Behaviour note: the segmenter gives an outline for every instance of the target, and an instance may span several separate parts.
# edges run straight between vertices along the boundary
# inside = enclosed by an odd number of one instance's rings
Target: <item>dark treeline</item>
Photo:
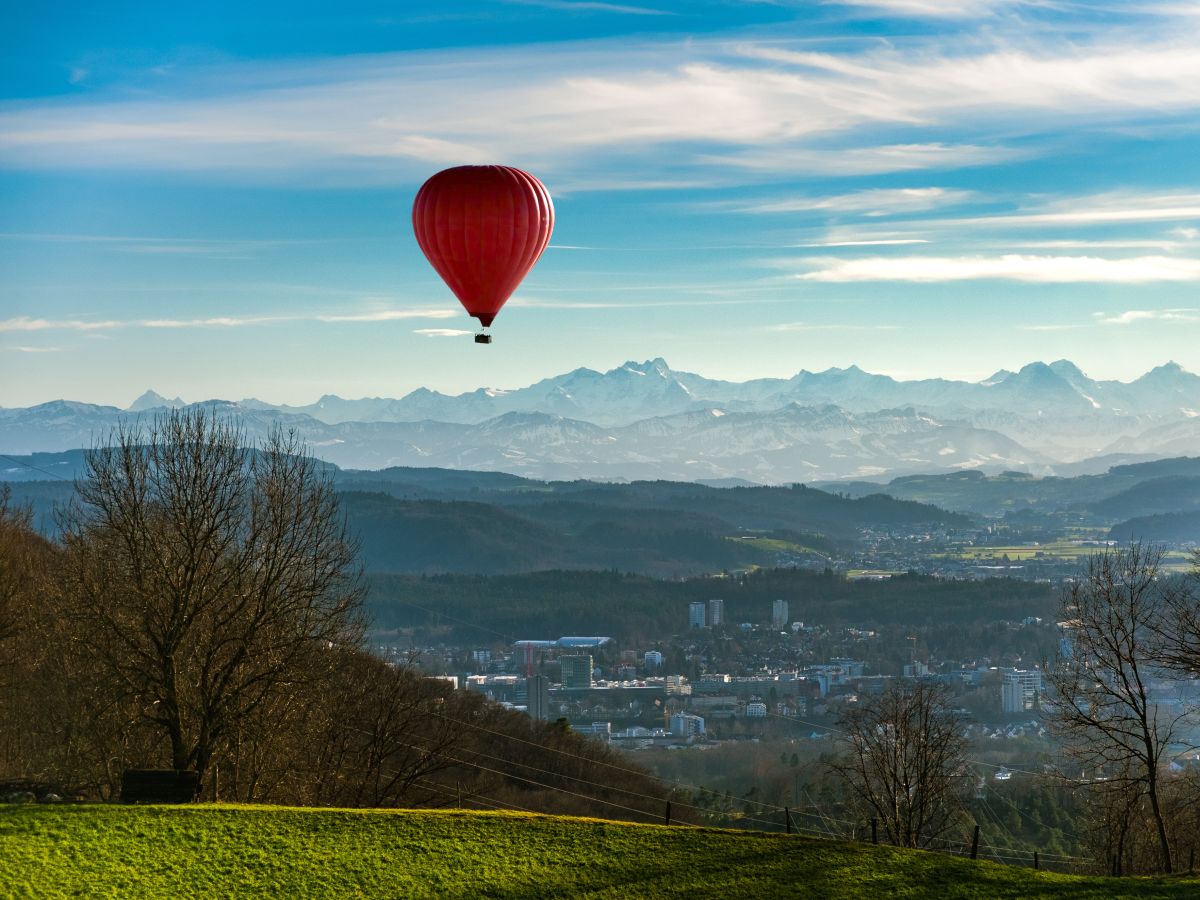
[[[443,572],[506,574],[560,568],[614,568],[664,577],[768,563],[771,555],[743,542],[725,539],[733,526],[697,515],[657,510],[619,510],[575,504],[551,504],[537,509],[536,514],[494,505],[467,501],[398,500],[381,493],[345,492],[342,499],[351,525],[361,542],[363,564],[372,572],[438,573]]]
[[[367,653],[363,648],[362,583],[335,492],[325,471],[283,434],[251,454],[236,429],[197,410],[158,419],[149,433],[122,431],[110,447],[91,452],[75,504],[60,511],[55,542],[37,533],[31,511],[0,491],[0,796],[18,787],[101,800],[117,797],[126,768],[183,768],[199,774],[201,798],[306,805],[511,807],[658,821],[669,793],[655,779],[606,748],[554,723],[537,722]]]
[[[685,630],[688,602],[723,597],[729,623],[769,621],[772,600],[788,599],[790,618],[812,624],[872,627],[900,624],[911,626],[979,626],[992,621],[1052,616],[1057,592],[1051,585],[1012,579],[953,581],[912,574],[881,580],[850,580],[837,573],[816,573],[793,569],[768,569],[736,576],[667,581],[615,572],[552,571],[510,576],[439,575],[427,577],[371,575],[368,605],[375,626],[385,629],[412,627],[449,629],[454,638],[478,642],[481,629],[516,638],[555,638],[565,634],[604,634],[624,641],[660,639]]]

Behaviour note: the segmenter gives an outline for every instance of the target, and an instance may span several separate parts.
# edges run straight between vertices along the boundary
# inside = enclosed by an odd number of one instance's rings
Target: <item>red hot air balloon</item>
[[[423,253],[472,317],[477,317],[485,330],[549,244],[554,222],[553,203],[544,185],[533,175],[510,166],[457,166],[435,174],[418,190],[413,207],[413,230]],[[491,343],[490,335],[483,331],[475,337],[477,343]]]

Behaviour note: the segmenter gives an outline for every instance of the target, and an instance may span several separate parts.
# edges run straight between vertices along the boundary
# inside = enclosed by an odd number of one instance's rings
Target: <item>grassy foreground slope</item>
[[[0,805],[0,894],[6,897],[95,897],[474,897],[583,896],[606,897],[927,897],[950,898],[1121,897],[1195,897],[1200,889],[1197,881],[1083,878],[1041,873],[937,855],[779,835],[637,825],[521,814],[463,812],[357,811],[225,806],[153,807]]]

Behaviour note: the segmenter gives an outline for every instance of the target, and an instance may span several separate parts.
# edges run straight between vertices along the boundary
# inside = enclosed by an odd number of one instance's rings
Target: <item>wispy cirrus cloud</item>
[[[469,330],[441,328],[428,328],[426,329],[415,329],[413,333],[427,337],[454,337],[469,336],[474,333]]]
[[[916,245],[931,243],[928,239],[918,238],[892,238],[888,239],[831,240],[791,245],[796,248],[829,248]]]
[[[936,141],[925,143],[850,146],[835,148],[769,145],[743,148],[723,153],[702,153],[697,156],[698,162],[744,170],[748,173],[812,173],[835,176],[860,176],[931,169],[947,170],[989,165],[1017,160],[1030,155],[1032,151],[994,144],[989,145]]]
[[[799,280],[831,283],[885,281],[932,283],[986,279],[1049,283],[1105,283],[1126,284],[1200,281],[1200,260],[1157,256],[1146,256],[1120,259],[1080,256],[1040,256],[1010,254],[999,256],[924,257],[920,256],[811,259],[807,261],[814,270],[793,276]]]
[[[1188,192],[1144,192],[1116,191],[1099,194],[1057,199],[1013,213],[969,217],[925,222],[933,225],[1015,227],[1077,227],[1182,221],[1200,219],[1200,194]],[[1175,229],[1178,237],[1190,239],[1199,234],[1193,229]]]
[[[53,330],[80,331],[96,331],[109,330],[122,327],[126,324],[116,320],[49,319],[26,317],[16,317],[5,320],[0,320],[0,332],[31,332]]]
[[[964,203],[976,196],[975,191],[928,187],[924,188],[878,188],[820,197],[795,197],[763,201],[737,207],[739,212],[758,213],[819,212],[859,214],[870,217],[916,212]]]
[[[872,11],[906,17],[948,19],[979,19],[1006,10],[1022,6],[1041,6],[1045,4],[1020,0],[826,0],[831,5],[865,8]]]
[[[530,6],[567,12],[602,13],[609,13],[644,16],[676,15],[671,11],[640,6],[603,2],[599,0],[503,0],[510,5]]]
[[[265,250],[298,245],[332,243],[332,239],[241,239],[88,234],[21,232],[0,232],[0,241],[60,244],[92,244],[108,247],[119,252],[154,255],[197,255],[227,258],[240,258]]]
[[[358,313],[269,315],[253,316],[224,316],[185,318],[145,318],[93,320],[83,319],[53,319],[22,316],[0,320],[0,333],[54,331],[99,332],[133,328],[161,329],[228,328],[302,322],[339,323],[365,323],[420,319],[443,319],[461,316],[461,311],[447,308],[430,308],[379,309]]]
[[[693,181],[698,173],[732,179],[788,172],[861,173],[986,164],[1037,150],[999,145],[994,137],[1061,133],[1069,126],[1109,127],[1133,116],[1142,124],[1200,108],[1200,57],[1187,24],[1140,34],[1116,29],[1073,42],[1006,39],[1003,30],[951,43],[920,36],[888,43],[856,41],[840,52],[811,52],[770,41],[623,42],[619,55],[604,41],[566,46],[514,47],[352,57],[175,71],[170,87],[135,98],[114,94],[26,102],[0,107],[0,162],[9,166],[74,167],[136,166],[312,181],[314,170],[346,181],[409,180],[433,161],[444,164],[503,158],[571,179],[584,174],[605,183],[635,160],[644,180]],[[652,7],[545,0],[569,6],[653,12]],[[880,142],[878,133],[890,127],[914,139]]]
[[[1141,322],[1152,321],[1181,322],[1200,322],[1200,308],[1173,308],[1161,310],[1141,309],[1128,310],[1118,313],[1095,313],[1095,319],[1098,324],[1107,325],[1129,325]]]
[[[383,322],[423,318],[442,319],[458,317],[463,314],[461,310],[448,307],[443,308],[399,309],[381,309],[358,313],[320,314],[311,316],[311,320],[320,322],[337,323]]]
[[[866,331],[889,331],[900,330],[902,326],[890,324],[830,323],[815,323],[798,321],[765,326],[764,330],[774,332]]]

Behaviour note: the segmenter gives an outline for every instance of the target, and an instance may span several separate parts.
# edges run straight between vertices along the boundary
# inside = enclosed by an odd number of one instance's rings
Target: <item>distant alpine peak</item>
[[[978,383],[983,386],[993,386],[1002,382],[1015,374],[1012,370],[1000,369],[992,375]]]
[[[1185,373],[1183,367],[1174,361],[1170,361],[1152,369],[1143,377],[1155,377],[1174,376]]]
[[[1041,375],[1050,372],[1054,372],[1053,368],[1042,361],[1033,361],[1021,367],[1017,374],[1022,376]]]
[[[1061,359],[1049,364],[1048,368],[1057,374],[1064,377],[1079,378],[1085,378],[1084,373],[1072,362],[1066,359]]]
[[[175,408],[182,407],[186,405],[182,399],[178,397],[172,400],[166,398],[152,390],[147,390],[130,404],[126,411],[139,412],[163,407]]]
[[[643,375],[653,373],[665,376],[672,371],[666,361],[662,357],[659,357],[640,363],[633,361],[628,361],[618,368],[619,369]]]

